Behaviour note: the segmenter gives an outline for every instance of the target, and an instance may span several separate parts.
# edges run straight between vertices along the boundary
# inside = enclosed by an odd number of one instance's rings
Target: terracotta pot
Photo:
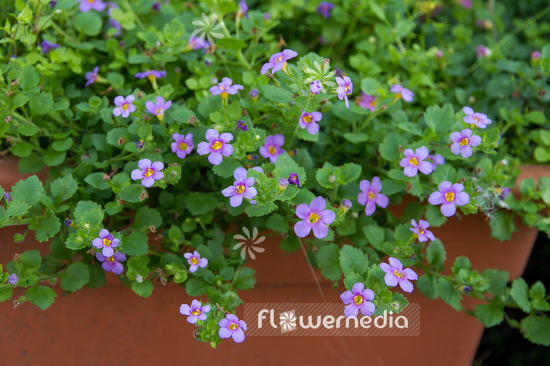
[[[55,288],[57,295],[56,302],[45,312],[28,303],[11,310],[10,303],[1,303],[0,322],[2,329],[3,359],[6,364],[28,364],[61,362],[72,364],[76,361],[92,365],[108,359],[113,364],[146,364],[189,361],[218,365],[280,365],[284,364],[319,365],[352,365],[365,358],[378,365],[398,364],[423,365],[470,365],[473,359],[483,331],[483,325],[474,318],[454,310],[440,300],[428,300],[417,290],[406,296],[410,302],[420,304],[421,314],[420,335],[415,337],[249,337],[241,345],[226,341],[213,351],[209,345],[194,341],[192,334],[194,328],[179,313],[180,304],[192,301],[184,289],[172,283],[165,287],[156,281],[153,295],[148,299],[141,298],[121,284],[115,275],[108,273],[106,286],[93,290],[87,289],[63,297],[59,288]],[[302,252],[289,253],[278,250],[278,238],[270,237],[263,244],[266,251],[248,264],[257,271],[255,289],[239,293],[244,302],[339,302],[339,292],[332,289],[330,282],[323,279],[318,270],[311,270]],[[450,267],[457,255],[467,255],[476,269],[488,267],[507,269],[515,275],[521,275],[537,231],[520,226],[508,244],[490,238],[490,229],[480,215],[465,217],[461,220],[452,219],[434,233],[444,242],[447,252],[446,267]],[[5,263],[11,259],[14,253],[41,247],[47,252],[46,245],[37,243],[28,237],[24,243],[15,244],[11,239],[15,232],[23,232],[25,227],[11,227],[0,230],[0,263]],[[509,258],[521,259],[523,263],[513,265],[505,261]],[[14,175],[3,172],[0,164],[0,178]],[[24,292],[20,288],[12,299]],[[241,307],[237,315],[243,316]],[[464,239],[464,233],[471,233]]]

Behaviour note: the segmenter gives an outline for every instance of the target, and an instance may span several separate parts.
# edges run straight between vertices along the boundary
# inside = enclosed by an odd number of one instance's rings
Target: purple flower
[[[120,22],[112,18],[109,18],[109,22],[113,28],[114,28],[118,31],[113,35],[116,37],[120,36],[121,35],[122,27]]]
[[[153,81],[157,79],[157,78],[161,78],[166,76],[166,71],[148,70],[143,72],[137,73],[135,74],[135,78],[139,78],[142,79],[146,77],[151,81]]]
[[[300,204],[296,209],[296,214],[302,221],[297,222],[294,228],[294,230],[297,236],[302,238],[307,236],[313,228],[314,235],[319,239],[322,239],[328,236],[329,230],[327,225],[331,224],[335,219],[336,215],[331,209],[326,209],[326,200],[320,196],[311,201],[309,206],[305,203]]]
[[[192,34],[188,42],[187,48],[190,49],[196,50],[206,48],[209,44],[208,42],[204,40],[199,37],[196,37],[193,35]]]
[[[315,122],[319,122],[322,118],[322,114],[321,113],[316,111],[314,112],[309,113],[302,110],[302,113],[300,117],[299,124],[302,129],[306,129],[306,127],[309,133],[309,134],[314,135],[319,132],[319,125]]]
[[[71,219],[67,218],[64,222],[65,226],[70,227],[75,227],[75,225]]]
[[[271,17],[270,13],[267,12],[263,14],[263,19],[265,20],[269,20]]]
[[[286,66],[286,61],[295,57],[299,54],[294,51],[289,49],[285,49],[284,51],[272,55],[268,63],[264,64],[261,70],[261,74],[264,74],[271,69],[271,73],[273,74],[278,71],[282,69],[286,69],[287,65]]]
[[[256,101],[257,100],[259,96],[259,92],[258,89],[254,88],[256,89],[252,89],[249,94],[250,98],[254,101]]]
[[[288,180],[290,184],[294,184],[298,186],[298,188],[301,188],[301,183],[299,177],[297,173],[291,173],[288,179]]]
[[[341,203],[340,210],[343,212],[347,212],[352,206],[352,202],[348,199],[343,199]]]
[[[444,53],[440,50],[437,50],[435,54],[435,57],[439,59],[442,58],[443,54]]]
[[[106,256],[101,253],[96,253],[96,258],[102,263],[102,267],[105,271],[114,273],[118,275],[123,272],[123,265],[119,262],[126,261],[126,256],[118,251],[110,256]]]
[[[158,12],[159,12],[161,7],[161,3],[157,0],[152,6],[152,10]]]
[[[347,291],[341,294],[340,297],[344,304],[350,304],[345,307],[344,313],[346,317],[350,318],[357,318],[359,310],[365,316],[369,316],[373,314],[375,310],[375,305],[371,302],[374,298],[374,292],[369,289],[365,289],[365,283],[359,282],[354,284],[351,291]]]
[[[460,5],[466,9],[471,9],[472,5],[472,1],[470,0],[460,0]]]
[[[171,149],[180,159],[184,159],[187,155],[191,153],[194,147],[193,140],[193,136],[190,132],[186,135],[181,135],[175,132],[172,136],[174,142],[171,143]]]
[[[238,319],[235,315],[231,314],[227,314],[225,318],[220,320],[218,324],[220,328],[218,334],[220,338],[224,339],[232,337],[236,343],[243,343],[245,336],[243,330],[248,330],[245,322]]]
[[[491,55],[491,50],[482,45],[478,45],[476,48],[476,56],[478,59],[483,57],[487,57]]]
[[[265,144],[259,148],[260,154],[265,158],[270,158],[271,163],[275,163],[278,155],[282,154],[285,151],[280,147],[284,145],[284,137],[281,133],[276,135],[269,135],[266,139]]]
[[[123,115],[121,116],[125,118],[128,117],[130,113],[135,111],[137,107],[133,104],[132,104],[135,99],[134,95],[130,95],[125,98],[122,96],[118,96],[114,99],[114,103],[116,106],[113,111],[113,116],[118,116]]]
[[[94,247],[98,249],[102,249],[102,253],[105,257],[109,257],[113,256],[114,252],[112,248],[117,247],[119,243],[119,239],[114,239],[107,229],[102,229],[99,233],[99,237],[94,239],[93,239],[92,243]]]
[[[412,269],[408,268],[403,271],[403,265],[397,258],[389,257],[389,265],[385,263],[380,263],[380,268],[386,273],[385,278],[385,282],[387,286],[394,287],[399,284],[403,291],[410,293],[413,291],[413,286],[410,280],[417,280],[418,276]]]
[[[465,129],[460,132],[453,132],[450,136],[450,138],[453,143],[451,146],[452,153],[456,155],[461,154],[463,158],[469,158],[472,154],[472,147],[478,146],[482,141],[481,137],[473,134],[472,130],[468,129]]]
[[[248,128],[245,122],[241,120],[238,120],[237,122],[237,126],[236,131],[240,130],[239,129],[246,132],[247,130],[248,132]]]
[[[51,9],[53,9],[57,3],[57,1],[53,0],[51,0],[49,3],[51,7]]]
[[[138,164],[139,169],[132,170],[131,177],[133,180],[137,180],[142,179],[141,184],[147,188],[152,186],[156,180],[164,179],[164,173],[160,171],[164,168],[164,164],[161,161],[152,163],[150,159],[141,159]]]
[[[191,306],[184,304],[180,305],[180,314],[188,316],[187,321],[192,324],[196,324],[198,320],[204,321],[207,317],[206,315],[210,310],[210,305],[201,306],[200,302],[196,300],[192,300]]]
[[[106,6],[106,4],[101,0],[76,0],[76,1],[80,2],[79,8],[81,12],[88,12],[93,9],[94,10],[100,12],[104,10]]]
[[[317,10],[325,19],[329,19],[331,15],[330,13],[333,8],[334,8],[334,4],[324,1],[320,3]]]
[[[436,155],[429,155],[426,159],[426,160],[431,161],[434,172],[437,166],[438,165],[444,165],[445,161],[445,158],[442,156],[438,154],[434,154]]]
[[[11,285],[16,285],[18,280],[18,278],[17,274],[13,273],[8,276],[8,283]]]
[[[353,84],[350,78],[346,76],[342,78],[337,76],[336,78],[335,78],[338,85],[337,90],[338,98],[341,100],[345,99],[345,105],[349,110],[349,106],[348,95],[352,94],[353,90]]]
[[[531,53],[531,59],[535,61],[536,61],[540,60],[541,56],[541,52],[537,51],[535,51]]]
[[[171,105],[171,101],[166,101],[166,104],[163,97],[159,96],[158,95],[155,101],[156,102],[148,101],[145,103],[146,111],[149,113],[156,115],[158,119],[162,121],[164,116],[164,112],[168,109],[169,109]]]
[[[507,187],[505,187],[497,191],[499,199],[501,200],[505,200],[505,199],[511,192],[511,190]]]
[[[85,87],[87,87],[92,84],[99,79],[98,78],[99,67],[95,66],[97,67],[94,67],[93,71],[87,72],[85,75],[85,77],[87,81],[85,85]]]
[[[419,221],[418,225],[414,219],[410,221],[413,226],[414,227],[409,229],[415,234],[415,235],[419,240],[421,242],[425,242],[429,239],[434,242],[435,238],[432,232],[426,229],[430,226],[430,225],[428,221],[423,220],[419,220]]]
[[[245,1],[241,0],[238,5],[239,6],[239,10],[237,14],[238,17],[242,17],[244,15],[246,18],[247,19],[249,18],[248,13],[248,9],[249,9]]]
[[[233,152],[233,146],[228,143],[233,140],[232,134],[228,133],[224,133],[220,135],[218,131],[214,129],[208,129],[206,133],[206,140],[209,142],[200,142],[197,149],[197,153],[200,155],[204,155],[209,154],[208,159],[209,162],[214,165],[219,165],[223,160],[223,156],[231,156]]]
[[[144,145],[144,141],[142,140],[140,140],[136,142],[136,148],[138,149],[142,149]]]
[[[390,91],[393,93],[397,93],[397,97],[401,97],[404,101],[408,102],[412,102],[414,95],[414,93],[407,89],[402,87],[401,85],[394,84],[393,86],[392,84]]]
[[[185,253],[184,256],[188,261],[190,265],[189,272],[193,273],[197,271],[198,267],[204,268],[208,265],[208,260],[205,258],[201,258],[199,253],[196,251],[192,252],[194,253]]]
[[[361,99],[359,103],[359,106],[365,109],[369,109],[373,113],[376,107],[376,97],[371,95],[369,95],[363,92],[361,92]]]
[[[241,85],[237,84],[232,85],[233,81],[230,78],[224,77],[221,83],[220,83],[216,86],[211,87],[209,90],[212,94],[213,95],[221,95],[225,100],[228,96],[228,94],[234,95],[237,94],[238,90],[241,90],[245,88]]]
[[[362,205],[366,205],[365,210],[365,214],[370,217],[376,210],[376,205],[382,208],[387,208],[389,201],[388,197],[384,194],[380,193],[382,186],[379,177],[375,176],[372,180],[372,184],[367,180],[362,180],[360,183],[360,188],[361,192],[358,196],[358,202]]]
[[[406,149],[404,152],[404,158],[400,161],[399,165],[404,168],[404,174],[409,177],[413,177],[417,174],[419,169],[423,174],[429,174],[433,172],[433,167],[431,163],[423,159],[427,159],[429,155],[429,150],[425,147],[421,147],[414,150],[414,153],[412,149]]]
[[[462,206],[468,204],[470,200],[468,193],[463,192],[464,186],[459,183],[453,184],[447,181],[443,181],[438,187],[439,191],[436,191],[431,194],[428,200],[430,204],[435,205],[441,205],[441,212],[444,216],[449,217],[453,216],[456,212],[456,205]]]
[[[255,180],[253,177],[247,178],[247,171],[244,167],[239,167],[235,169],[234,174],[235,181],[233,185],[226,188],[227,189],[222,190],[222,194],[226,197],[230,197],[230,205],[233,207],[237,207],[241,205],[244,197],[249,200],[254,198],[257,194],[257,190],[253,187]]]
[[[321,92],[322,88],[322,86],[319,80],[313,80],[310,84],[310,93],[317,95]]]
[[[3,195],[5,202],[5,203],[9,203],[11,201],[11,197],[9,193],[8,192],[4,192]]]
[[[468,124],[474,125],[482,129],[485,129],[488,125],[492,123],[492,120],[488,119],[487,115],[486,115],[482,113],[476,113],[472,108],[468,107],[463,107],[463,111],[466,115],[467,116],[463,117],[464,122]]]
[[[48,42],[50,41],[44,40],[43,40],[40,45],[42,49],[42,53],[45,54],[52,50],[60,47],[59,44]]]

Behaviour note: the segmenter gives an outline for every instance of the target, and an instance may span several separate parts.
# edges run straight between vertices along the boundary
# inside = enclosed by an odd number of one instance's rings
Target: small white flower
[[[135,279],[137,283],[141,283],[143,282],[143,278],[142,276],[138,274]]]

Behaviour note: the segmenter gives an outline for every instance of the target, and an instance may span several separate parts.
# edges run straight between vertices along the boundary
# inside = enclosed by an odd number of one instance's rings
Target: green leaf
[[[81,226],[85,226],[87,223],[92,228],[100,227],[99,225],[103,219],[103,211],[101,206],[91,201],[79,201],[74,211],[75,223]]]
[[[152,225],[159,228],[162,224],[162,218],[158,210],[150,208],[146,206],[142,206],[137,212],[135,216],[135,220],[133,226],[138,229],[147,229]]]
[[[289,226],[287,221],[286,221],[284,217],[278,214],[274,213],[275,214],[270,215],[266,221],[265,224],[266,228],[267,228],[276,232],[286,232],[289,230]]]
[[[89,184],[93,187],[100,190],[110,189],[110,185],[108,183],[103,177],[106,173],[98,172],[94,172],[96,173],[89,174],[84,180],[85,182]]]
[[[233,176],[235,169],[242,166],[241,165],[238,160],[232,159],[223,159],[222,163],[213,167],[213,172],[223,178],[228,178]]]
[[[544,113],[540,111],[536,110],[535,111],[531,111],[525,115],[523,117],[534,123],[538,124],[542,124],[546,122],[546,119]]]
[[[5,217],[8,218],[12,217],[21,216],[25,214],[31,206],[26,203],[22,202],[11,202],[8,206],[8,208],[5,213]]]
[[[132,255],[148,255],[148,238],[146,234],[141,232],[133,231],[129,236],[125,237],[121,240],[121,244],[120,251],[125,254]]]
[[[35,286],[30,288],[26,291],[25,295],[28,301],[37,306],[42,310],[46,310],[55,300],[56,295],[53,289],[48,287],[38,285],[40,286]]]
[[[90,275],[90,279],[88,283],[85,285],[89,288],[97,288],[105,284],[106,276],[106,271],[98,264],[99,265],[95,265],[89,266]]]
[[[15,155],[19,157],[28,157],[31,153],[33,150],[34,146],[31,144],[25,141],[20,141],[9,147],[10,151]]]
[[[10,299],[13,293],[13,289],[11,285],[3,285],[5,286],[0,285],[0,302],[3,302]]]
[[[242,267],[241,269],[237,270],[234,276],[233,282],[233,286],[238,289],[243,290],[248,290],[253,289],[256,282],[255,275],[255,270],[251,268],[247,267]]]
[[[434,241],[430,242],[427,248],[427,254],[428,262],[439,272],[443,267],[444,262],[446,258],[446,252],[442,243],[437,239]]]
[[[475,307],[474,314],[486,327],[491,327],[499,324],[503,321],[504,317],[504,309],[502,303],[493,301],[489,304],[485,305],[478,305]]]
[[[489,282],[489,287],[487,291],[495,296],[499,296],[503,294],[507,286],[509,277],[509,273],[506,271],[495,269],[485,269],[482,274]]]
[[[52,110],[53,104],[53,97],[51,93],[41,93],[32,95],[31,100],[30,98],[29,106],[31,110],[31,114],[36,116],[39,115],[44,115],[48,113]]]
[[[54,216],[50,216],[45,218],[36,224],[31,224],[28,229],[35,230],[35,237],[38,242],[43,242],[48,240],[55,236],[59,232],[61,227],[61,223],[58,217]]]
[[[73,177],[71,173],[69,173],[63,177],[58,178],[52,182],[50,188],[53,198],[58,202],[62,202],[72,197],[76,192],[78,188],[77,181]]]
[[[214,210],[217,206],[218,202],[214,196],[210,194],[202,193],[197,192],[191,195],[187,195],[184,199],[187,208],[193,216],[201,215]]]
[[[430,299],[435,299],[439,297],[439,289],[437,281],[434,276],[425,275],[421,275],[416,282],[417,287],[424,295]]]
[[[245,48],[247,44],[247,43],[241,40],[236,39],[232,38],[223,38],[216,41],[216,46],[222,48],[230,49],[236,51],[238,51]]]
[[[96,36],[100,33],[102,25],[102,21],[98,13],[94,11],[88,12],[79,12],[73,22],[74,26],[77,31],[82,33],[88,36]]]
[[[47,166],[51,167],[61,165],[64,161],[66,156],[66,152],[58,152],[51,149],[49,149],[44,156],[44,162]]]
[[[38,177],[34,175],[30,177],[25,180],[21,180],[15,184],[13,188],[11,193],[11,197],[14,202],[24,202],[31,206],[32,206],[38,203],[43,193],[43,186]]]
[[[347,163],[340,167],[342,179],[343,179],[343,184],[345,184],[349,183],[358,179],[361,173],[362,169],[360,165],[352,163]]]
[[[531,315],[524,318],[520,323],[523,331],[524,337],[533,343],[547,347],[550,346],[550,319],[546,316]]]
[[[301,245],[300,240],[296,235],[289,235],[285,238],[287,239],[282,239],[279,245],[279,248],[284,251],[290,252],[294,252],[300,249]]]
[[[69,150],[73,144],[73,139],[69,137],[62,140],[55,140],[52,144],[53,151],[54,150],[60,152]]]
[[[26,251],[21,255],[21,268],[20,273],[21,277],[25,277],[31,274],[36,272],[40,267],[42,260],[39,250],[32,250]]]
[[[356,273],[352,272],[350,272],[343,281],[346,289],[347,290],[351,291],[353,287],[354,284],[359,283],[364,283],[364,281],[363,277]]]
[[[120,198],[124,201],[134,203],[140,202],[140,199],[141,195],[145,190],[143,186],[141,185],[134,184],[132,185],[126,186],[121,190],[120,194]]]
[[[30,124],[23,124],[18,126],[17,131],[21,134],[25,136],[32,136],[39,132],[40,130],[39,128],[34,125]]]
[[[438,283],[439,294],[442,300],[447,303],[457,311],[461,311],[462,309],[461,300],[461,296],[460,292],[451,285],[447,279],[443,278],[439,278]]]
[[[529,313],[531,310],[531,304],[529,300],[528,294],[529,290],[528,286],[526,282],[523,278],[517,278],[512,282],[510,294],[513,299],[524,312]]]
[[[342,136],[344,136],[344,138],[354,144],[358,144],[363,142],[368,141],[369,137],[367,134],[363,133],[346,133]]]
[[[340,251],[339,258],[340,266],[342,269],[343,273],[346,277],[352,273],[356,273],[359,275],[363,275],[367,271],[369,263],[368,260],[368,255],[361,250],[350,245],[343,245]]]
[[[407,139],[403,136],[394,132],[390,132],[385,138],[379,146],[379,152],[382,157],[386,160],[390,162],[396,162],[398,158],[400,158],[399,148],[400,146],[404,147],[408,144]]]
[[[511,239],[512,233],[518,230],[514,222],[514,215],[500,210],[495,216],[495,217],[488,222],[491,228],[491,236],[502,241],[508,241]]]
[[[426,123],[431,130],[438,133],[445,133],[449,131],[451,127],[455,122],[455,118],[454,111],[451,104],[447,103],[442,108],[437,105],[433,105],[427,108],[425,115],[424,115]]]
[[[27,90],[32,89],[38,86],[39,82],[39,75],[34,66],[27,66],[22,69],[21,78],[20,78],[18,83],[20,87],[24,90]]]
[[[317,251],[315,255],[316,261],[318,265],[321,270],[321,274],[328,279],[332,281],[338,281],[342,275],[342,271],[339,265],[339,247],[333,243],[331,243],[322,247]]]
[[[363,232],[364,232],[367,239],[372,246],[377,249],[380,250],[384,241],[385,236],[383,228],[380,227],[376,225],[369,225],[364,227],[363,228]]]
[[[131,287],[134,292],[138,295],[142,297],[147,298],[152,294],[153,290],[153,284],[152,282],[148,280],[144,280],[144,281],[140,283],[136,282],[132,282]]]
[[[282,88],[267,84],[264,84],[260,86],[263,96],[272,101],[279,103],[289,103],[294,101],[292,93]]]
[[[430,224],[431,227],[441,227],[447,221],[447,217],[441,214],[439,206],[428,205],[426,208],[426,219]]]
[[[208,285],[203,279],[199,278],[191,278],[186,282],[185,286],[187,294],[191,296],[199,296],[205,294],[207,291],[209,286]]]
[[[64,273],[61,278],[61,288],[66,291],[74,292],[80,289],[89,282],[90,278],[90,272],[87,265],[84,263],[79,261],[71,264]]]
[[[277,209],[277,206],[272,202],[268,202],[267,204],[263,205],[255,204],[257,205],[250,205],[246,207],[245,212],[245,213],[251,217],[255,217],[264,216]]]

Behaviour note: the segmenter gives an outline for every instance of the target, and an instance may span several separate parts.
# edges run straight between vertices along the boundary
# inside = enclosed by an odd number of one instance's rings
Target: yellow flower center
[[[460,146],[464,146],[468,145],[469,141],[470,140],[466,137],[465,137],[461,139],[460,142]]]
[[[220,150],[223,146],[223,144],[219,141],[215,141],[217,142],[214,142],[211,146],[212,149],[218,151],[216,150]]]
[[[122,107],[123,110],[127,110],[129,107],[129,106],[126,102]]]
[[[186,143],[182,142],[178,144],[178,146],[180,150],[185,150],[189,147],[188,146]]]
[[[474,117],[474,119],[476,122],[480,122],[480,119],[476,117]]]
[[[161,108],[156,108],[155,111],[156,114],[163,114],[162,111],[163,113],[163,109]]]
[[[198,260],[194,257],[193,256],[190,260],[190,261],[192,265],[196,265],[198,264]]]
[[[152,74],[150,72],[147,76],[147,77],[151,82],[155,81],[156,77]]]
[[[393,274],[398,278],[403,278],[403,274],[397,270],[395,270]]]
[[[369,192],[368,194],[368,198],[371,200],[375,198],[375,194],[373,192]]]
[[[224,92],[221,93],[221,95],[223,99],[227,99],[229,94],[228,93],[224,91]]]
[[[422,235],[426,232],[421,228],[419,228],[418,231],[420,235]]]
[[[364,301],[362,296],[360,295],[356,295],[353,300],[356,305],[360,305]]]
[[[311,115],[308,114],[304,116],[302,120],[306,123],[310,123],[312,122],[312,118]]]
[[[145,177],[150,177],[154,174],[154,170],[150,168],[149,169],[148,168],[144,174]]]
[[[418,159],[417,161],[416,157],[411,157],[409,161],[411,165],[416,166],[414,167],[418,166]]]
[[[445,195],[445,200],[448,202],[452,202],[455,198],[455,194],[452,192],[447,192]]]
[[[103,241],[104,246],[110,246],[111,244],[111,240],[107,239],[109,238],[104,238]]]
[[[276,63],[277,63],[283,60],[283,57],[281,56],[276,59]]]
[[[109,257],[108,256],[107,260],[112,263],[114,263],[115,259],[114,255]]]
[[[320,216],[319,215],[315,213],[311,213],[308,220],[309,222],[309,223],[313,224],[317,222],[320,218]]]
[[[238,185],[236,189],[237,194],[242,194],[245,190],[245,186],[243,185]]]
[[[274,146],[270,146],[268,150],[271,155],[275,155],[276,153],[276,148]]]
[[[345,91],[347,95],[351,94],[351,87],[349,86],[345,86]]]
[[[194,316],[199,316],[201,314],[201,310],[199,309],[193,311],[190,313]]]
[[[371,107],[375,107],[376,105],[376,100],[371,100],[373,101],[369,102],[369,104]]]
[[[233,330],[237,330],[239,327],[239,325],[237,323],[233,323],[229,325],[229,329]]]
[[[86,0],[89,2],[87,3],[93,4],[95,0]]]

